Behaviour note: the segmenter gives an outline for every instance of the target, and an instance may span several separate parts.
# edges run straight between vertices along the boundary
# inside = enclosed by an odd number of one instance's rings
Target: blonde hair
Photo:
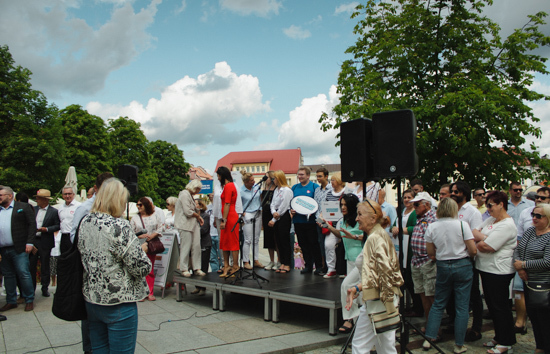
[[[253,174],[245,171],[246,170],[242,170],[240,171],[242,175],[242,180],[243,182],[247,182],[251,176],[252,178],[253,176]]]
[[[91,209],[91,212],[96,212],[105,213],[117,218],[121,216],[125,210],[126,203],[127,203],[129,194],[128,191],[120,181],[116,178],[112,177],[104,181],[98,192],[96,193],[96,197]]]
[[[274,176],[278,183],[279,183],[279,187],[289,187],[288,183],[287,182],[286,177],[283,171],[282,170],[278,170],[274,172]]]
[[[533,211],[538,208],[541,208],[543,212],[543,215],[545,215],[548,221],[547,227],[549,227],[550,225],[550,204],[542,204],[542,203],[540,204],[535,206],[535,207],[533,210]]]
[[[167,206],[168,205],[174,205],[174,207],[177,201],[177,197],[171,196],[166,199]]]
[[[346,183],[342,181],[341,176],[341,172],[336,172],[332,174],[331,179],[331,180],[334,179],[337,183],[343,187],[345,187]]]
[[[376,223],[380,224],[381,228],[385,228],[390,225],[391,221],[389,217],[384,215],[382,211],[381,206],[375,201],[368,199],[358,204],[357,207],[358,208],[362,206],[366,208],[368,213],[376,217]]]
[[[457,218],[458,214],[458,206],[455,200],[451,198],[443,198],[439,203],[436,213],[437,218],[443,218],[447,217],[450,218]]]
[[[185,188],[186,189],[191,192],[193,192],[198,189],[202,189],[202,184],[200,180],[198,179],[194,179],[188,183]]]

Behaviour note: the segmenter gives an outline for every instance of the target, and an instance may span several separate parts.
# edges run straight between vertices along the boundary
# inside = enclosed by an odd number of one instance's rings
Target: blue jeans
[[[211,245],[212,243],[210,254],[210,265],[212,272],[215,272],[222,268],[223,264],[223,256],[219,248],[219,236],[211,236]]]
[[[110,306],[106,306],[93,304],[87,302],[86,304],[92,349],[95,354],[108,353],[134,353],[137,339],[138,313],[136,302]]]
[[[465,258],[456,260],[440,261],[436,262],[437,268],[435,298],[430,311],[426,331],[426,336],[432,339],[436,339],[443,313],[453,290],[455,295],[455,307],[456,311],[455,324],[455,344],[459,346],[463,346],[468,323],[469,315],[469,307],[470,293],[473,277],[473,273],[472,264],[469,258]]]
[[[17,304],[17,294],[16,290],[17,284],[16,274],[19,279],[20,283],[21,296],[24,298],[26,303],[32,303],[34,300],[34,290],[30,270],[29,255],[25,252],[17,253],[14,247],[5,247],[0,249],[2,260],[0,263],[4,279],[6,291],[6,302],[9,304]]]

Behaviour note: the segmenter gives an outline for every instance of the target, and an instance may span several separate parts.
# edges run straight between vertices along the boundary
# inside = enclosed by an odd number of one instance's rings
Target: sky
[[[322,132],[318,120],[322,112],[328,112],[339,102],[336,86],[341,63],[350,57],[344,51],[358,39],[352,32],[358,20],[349,18],[358,2],[326,0],[30,0],[22,1],[0,0],[0,45],[8,45],[16,63],[31,70],[33,88],[42,91],[50,102],[62,108],[75,103],[103,119],[127,116],[139,122],[149,141],[162,140],[179,145],[188,163],[203,167],[212,173],[218,160],[231,151],[301,148],[305,164],[323,164],[340,163],[339,148],[335,147],[337,130]],[[550,13],[550,0],[496,0],[484,13],[500,25],[504,36],[526,23],[527,15],[542,11]],[[542,139],[528,139],[539,145],[542,154],[550,154],[550,101],[530,103],[544,132]],[[533,88],[550,96],[550,78],[537,75]],[[544,48],[538,54],[550,58],[550,48]],[[550,25],[544,25],[543,32],[550,36]]]

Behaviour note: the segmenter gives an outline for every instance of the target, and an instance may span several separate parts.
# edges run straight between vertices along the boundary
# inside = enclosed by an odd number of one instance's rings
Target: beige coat
[[[192,195],[186,188],[179,193],[178,199],[175,205],[174,220],[174,227],[177,229],[193,232],[200,231],[200,227],[197,218],[193,217],[193,213],[199,213]]]

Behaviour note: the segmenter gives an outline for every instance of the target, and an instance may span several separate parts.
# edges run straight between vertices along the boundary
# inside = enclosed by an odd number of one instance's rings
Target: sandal
[[[496,345],[491,349],[487,350],[487,353],[490,354],[500,354],[505,353],[512,354],[513,352],[513,350],[511,346],[500,345]]]
[[[338,331],[342,334],[347,334],[351,332],[354,326],[353,319],[348,319],[350,320],[345,320],[344,324],[340,327]],[[350,325],[350,327],[345,326],[346,323],[349,323]]]
[[[498,343],[493,339],[488,342],[484,343],[483,342],[483,347],[490,348],[492,348],[498,345]]]
[[[291,272],[290,271],[290,269],[288,269],[282,268],[284,269],[279,269],[279,273],[283,274]]]

